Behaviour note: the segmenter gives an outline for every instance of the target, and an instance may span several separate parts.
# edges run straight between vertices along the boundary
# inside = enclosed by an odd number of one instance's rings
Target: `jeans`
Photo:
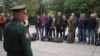
[[[86,29],[82,29],[78,28],[78,41],[81,42],[86,42],[86,33],[85,35]]]
[[[46,36],[51,36],[52,35],[50,27],[46,27]]]
[[[41,37],[45,36],[44,35],[45,27],[41,27],[40,34]]]
[[[37,39],[39,39],[39,35],[40,29],[38,27],[36,30],[37,35]]]
[[[88,44],[91,44],[89,43],[93,44],[94,42],[94,30],[92,29],[93,30],[88,30],[88,35],[89,33],[88,38]]]

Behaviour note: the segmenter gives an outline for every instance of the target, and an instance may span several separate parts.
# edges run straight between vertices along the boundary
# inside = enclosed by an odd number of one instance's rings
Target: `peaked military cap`
[[[26,4],[21,5],[15,6],[10,9],[13,11],[17,11],[20,10],[18,11],[26,9]]]

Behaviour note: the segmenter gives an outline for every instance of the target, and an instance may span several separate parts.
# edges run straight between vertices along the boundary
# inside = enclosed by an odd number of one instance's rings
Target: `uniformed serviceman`
[[[69,20],[68,21],[68,32],[67,43],[73,43],[75,40],[75,34],[76,26],[76,22],[73,16],[70,16]]]
[[[28,31],[22,23],[23,22],[25,21],[25,16],[26,16],[25,12],[26,8],[26,5],[18,5],[20,6],[16,6],[12,8],[11,8],[13,12],[14,19],[5,26],[5,30],[4,43],[4,49],[7,53],[7,56],[33,56],[31,48],[31,44],[29,35]]]

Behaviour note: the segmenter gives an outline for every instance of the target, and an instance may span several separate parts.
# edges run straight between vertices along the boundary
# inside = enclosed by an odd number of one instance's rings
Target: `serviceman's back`
[[[28,33],[28,32],[24,26],[20,23],[21,22],[15,19],[14,20],[7,24],[5,28],[5,32],[4,43],[4,48],[7,52],[8,54],[6,55],[11,56],[32,56],[31,46],[30,43],[30,39]],[[12,55],[12,53],[13,53],[13,54]]]

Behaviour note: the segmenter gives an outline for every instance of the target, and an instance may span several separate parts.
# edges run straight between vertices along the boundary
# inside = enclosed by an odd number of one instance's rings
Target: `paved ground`
[[[69,44],[65,42],[64,43],[60,43],[48,42],[34,41],[33,43],[32,41],[32,46],[33,56],[100,56],[100,46],[96,47],[98,46],[94,46],[80,43],[79,45],[76,41],[74,44]],[[3,47],[3,42],[0,41],[0,56],[6,56],[6,52],[4,51],[2,45]],[[31,33],[35,32],[34,28],[32,25],[30,28],[30,33]]]

